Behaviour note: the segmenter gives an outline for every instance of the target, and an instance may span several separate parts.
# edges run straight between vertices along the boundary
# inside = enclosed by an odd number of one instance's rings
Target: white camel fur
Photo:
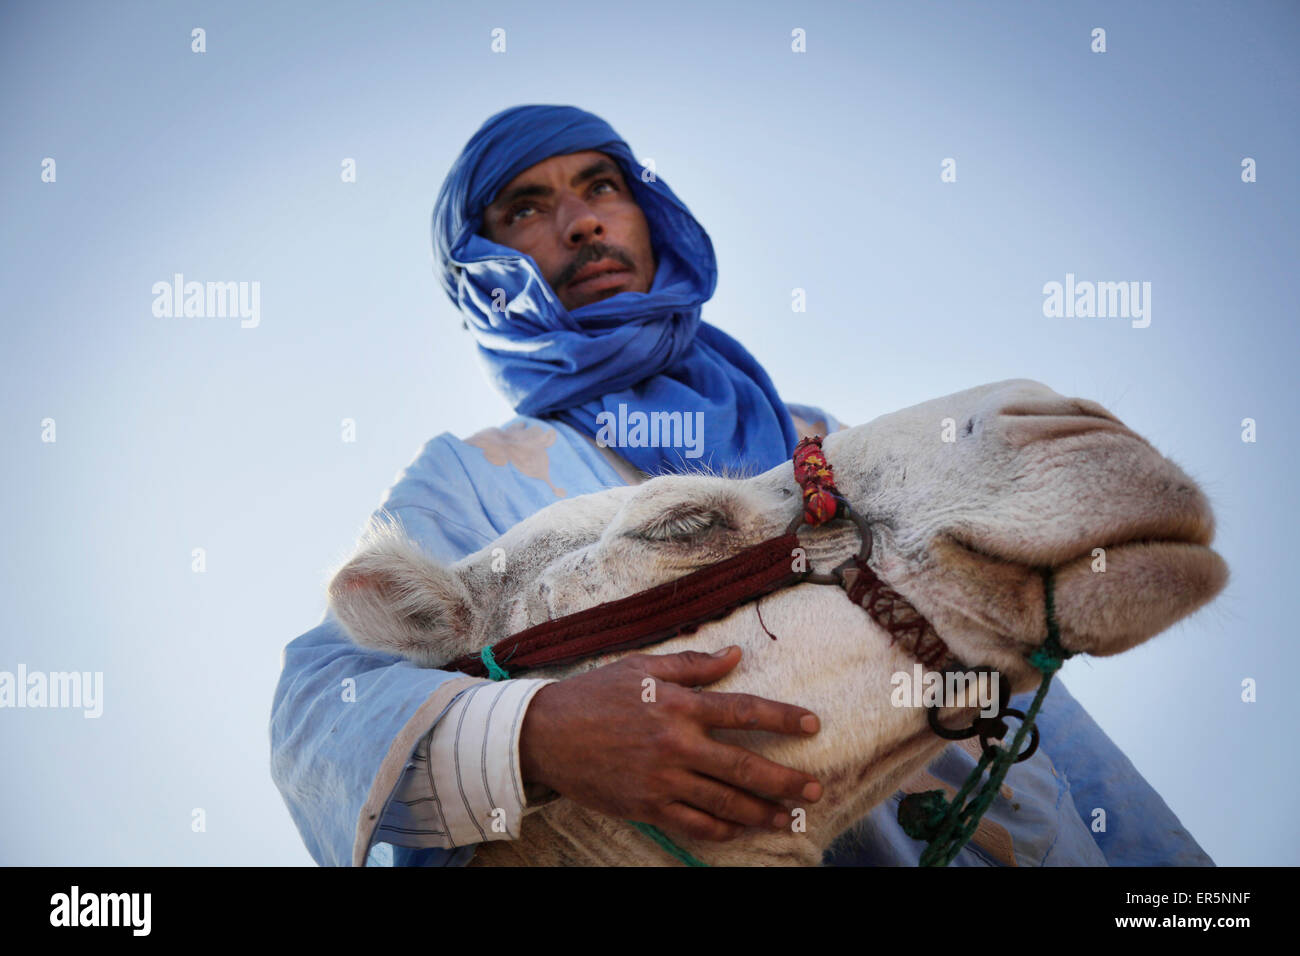
[[[1065,650],[1107,657],[1146,641],[1212,600],[1227,583],[1227,566],[1212,549],[1213,516],[1205,495],[1184,472],[1095,402],[1065,397],[1032,380],[1015,379],[958,392],[831,434],[823,443],[840,491],[873,527],[872,568],[926,616],[962,662],[999,669],[1016,694],[1036,687],[1041,676],[1025,659],[1046,637],[1041,564],[1055,568],[1057,614]],[[331,605],[356,643],[435,667],[544,621],[664,583],[782,533],[801,506],[789,462],[755,477],[669,476],[557,502],[518,524],[491,545],[448,567],[428,558],[395,527],[376,525],[330,584]],[[726,843],[677,839],[683,850],[718,865],[817,864],[834,839],[938,755],[946,743],[929,730],[923,709],[891,705],[892,674],[912,671],[914,661],[839,588],[806,583],[767,596],[761,601],[762,627],[752,603],[695,632],[646,649],[656,654],[741,646],[739,667],[709,690],[742,692],[806,707],[821,717],[821,731],[809,739],[721,730],[715,736],[817,776],[825,795],[806,809],[806,832],[753,831]],[[478,865],[666,864],[665,852],[628,824],[560,799],[525,817],[521,840],[484,843],[474,860]],[[855,552],[860,544],[852,522],[799,531],[812,567],[826,571]],[[526,675],[558,678],[602,665],[623,655],[613,654]],[[975,709],[945,709],[944,724],[965,727]]]

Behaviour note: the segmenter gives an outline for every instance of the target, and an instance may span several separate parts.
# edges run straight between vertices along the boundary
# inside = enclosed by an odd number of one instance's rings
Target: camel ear
[[[361,540],[357,553],[335,574],[328,588],[330,606],[353,641],[361,646],[406,657],[423,666],[436,666],[457,657],[469,642],[478,620],[469,590],[454,568],[445,567],[427,557],[395,521],[374,523]]]

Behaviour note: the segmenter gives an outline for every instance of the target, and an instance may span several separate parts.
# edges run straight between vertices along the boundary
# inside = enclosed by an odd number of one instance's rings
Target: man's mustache
[[[575,258],[550,284],[553,289],[558,289],[572,280],[579,270],[591,263],[604,259],[611,259],[634,271],[636,267],[631,255],[619,247],[595,241],[581,248]]]

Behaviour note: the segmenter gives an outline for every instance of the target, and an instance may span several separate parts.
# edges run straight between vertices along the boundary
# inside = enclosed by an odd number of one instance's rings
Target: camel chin
[[[1152,638],[1210,602],[1224,589],[1228,578],[1228,565],[1215,551],[1203,545],[1178,541],[1140,541],[1105,549],[1104,571],[1100,570],[1101,556],[1083,556],[1056,570],[1056,612],[1062,628],[1062,644],[1067,650],[1098,656],[1116,655]]]

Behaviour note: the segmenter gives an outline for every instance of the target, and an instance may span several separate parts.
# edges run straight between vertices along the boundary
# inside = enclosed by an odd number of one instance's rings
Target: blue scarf
[[[790,415],[766,372],[740,343],[701,319],[701,306],[716,290],[716,261],[709,236],[660,177],[646,177],[627,144],[602,119],[574,107],[531,105],[511,108],[492,116],[465,146],[442,186],[433,211],[432,228],[435,269],[445,290],[465,316],[487,376],[520,415],[556,418],[610,446],[641,470],[654,474],[710,468],[737,475],[761,473],[789,459],[798,437]],[[617,162],[647,221],[658,265],[649,293],[625,292],[568,311],[553,292],[532,257],[477,235],[485,209],[517,174],[548,158],[587,150],[601,151]],[[663,447],[668,438],[636,431],[636,423],[675,412],[703,423],[703,455],[685,447]]]

